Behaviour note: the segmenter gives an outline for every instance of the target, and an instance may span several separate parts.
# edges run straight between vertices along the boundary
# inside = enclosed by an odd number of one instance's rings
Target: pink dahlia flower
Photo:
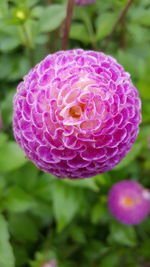
[[[125,180],[120,182],[119,182],[114,185],[113,186],[109,193],[108,201],[108,205],[111,212],[113,216],[117,218],[118,220],[119,221],[125,224],[137,224],[143,221],[148,215],[150,211],[150,192],[142,187],[138,182]]]
[[[14,97],[14,104],[13,125],[15,138],[26,154],[29,160],[33,161],[37,167],[46,172],[49,172],[58,177],[79,178],[83,178],[88,177],[108,171],[118,164],[131,148],[136,139],[139,129],[139,124],[141,120],[141,115],[140,111],[141,107],[140,100],[138,96],[138,92],[132,83],[129,73],[125,72],[123,68],[113,57],[94,51],[86,51],[78,49],[67,51],[61,51],[48,56],[38,64],[25,76],[23,81],[18,86],[16,95]]]
[[[42,265],[41,267],[57,267],[57,265],[55,261],[51,260],[50,261]]]
[[[75,0],[76,5],[86,5],[94,3],[96,0]]]

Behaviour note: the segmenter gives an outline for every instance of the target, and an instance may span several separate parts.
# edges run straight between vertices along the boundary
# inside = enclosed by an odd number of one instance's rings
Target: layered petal
[[[18,86],[13,103],[14,108],[13,119],[13,127],[16,140],[25,152],[28,158],[34,162],[37,167],[44,171],[53,173],[55,175],[62,178],[66,177],[76,179],[93,176],[111,169],[122,160],[131,148],[137,137],[141,120],[141,104],[138,93],[131,80],[130,76],[114,58],[103,53],[92,51],[85,51],[81,49],[73,49],[75,50],[62,51],[49,55],[32,69],[29,72]]]

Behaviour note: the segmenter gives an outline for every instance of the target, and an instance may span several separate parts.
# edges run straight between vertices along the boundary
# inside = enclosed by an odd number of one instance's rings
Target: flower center
[[[122,202],[123,205],[127,207],[131,207],[135,204],[136,200],[135,202],[131,197],[126,196],[128,197],[123,197]]]
[[[69,115],[73,118],[77,119],[81,117],[80,116],[82,115],[82,112],[84,112],[85,106],[85,104],[79,103],[79,105],[71,107],[69,110]]]

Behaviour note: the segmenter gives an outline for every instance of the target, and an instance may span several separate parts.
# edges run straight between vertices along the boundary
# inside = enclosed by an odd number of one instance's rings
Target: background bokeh
[[[61,49],[61,44],[63,33],[63,21],[65,16],[66,2],[62,0],[0,0],[0,107],[2,120],[0,124],[0,267],[40,267],[44,263],[52,259],[57,261],[59,267],[120,267],[150,267],[150,255],[149,251],[150,243],[150,217],[138,226],[126,226],[116,221],[110,214],[107,208],[107,195],[113,183],[123,179],[132,179],[141,183],[146,187],[150,189],[150,47],[150,0],[135,0],[129,9],[124,20],[118,24],[111,39],[107,39],[121,11],[127,4],[127,0],[97,0],[95,4],[84,7],[75,6],[68,48],[80,48],[98,50],[114,56],[124,67],[126,71],[130,72],[134,83],[138,89],[142,100],[142,114],[143,118],[138,138],[131,151],[122,162],[111,171],[93,178],[74,181],[57,179],[46,173],[42,173],[31,163],[27,159],[13,138],[12,127],[12,98],[15,92],[17,84],[33,65],[40,61],[46,55]]]

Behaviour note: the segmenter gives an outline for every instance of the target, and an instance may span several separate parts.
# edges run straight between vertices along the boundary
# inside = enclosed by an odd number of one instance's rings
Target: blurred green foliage
[[[55,259],[60,267],[88,267],[131,267],[150,266],[150,255],[149,251],[150,243],[150,218],[136,227],[121,225],[110,215],[107,209],[107,194],[113,183],[123,179],[132,179],[138,181],[150,189],[150,144],[148,144],[148,138],[150,134],[150,14],[150,0],[136,0],[129,10],[123,22],[118,25],[105,51],[117,58],[127,71],[131,73],[134,83],[139,90],[142,101],[142,107],[143,118],[138,139],[130,152],[124,160],[110,172],[90,179],[85,179],[81,181],[59,180],[48,174],[40,172],[33,164],[27,161],[24,154],[14,140],[12,130],[12,98],[18,83],[31,67],[38,62],[47,54],[61,49],[62,30],[66,7],[66,2],[62,0],[55,0],[51,1],[41,0],[0,0],[0,107],[2,115],[3,125],[0,134],[0,267],[39,267],[45,262],[51,259]],[[81,47],[87,49],[103,50],[107,39],[121,11],[125,6],[128,0],[97,0],[95,4],[85,7],[75,7],[70,34],[69,48]]]

